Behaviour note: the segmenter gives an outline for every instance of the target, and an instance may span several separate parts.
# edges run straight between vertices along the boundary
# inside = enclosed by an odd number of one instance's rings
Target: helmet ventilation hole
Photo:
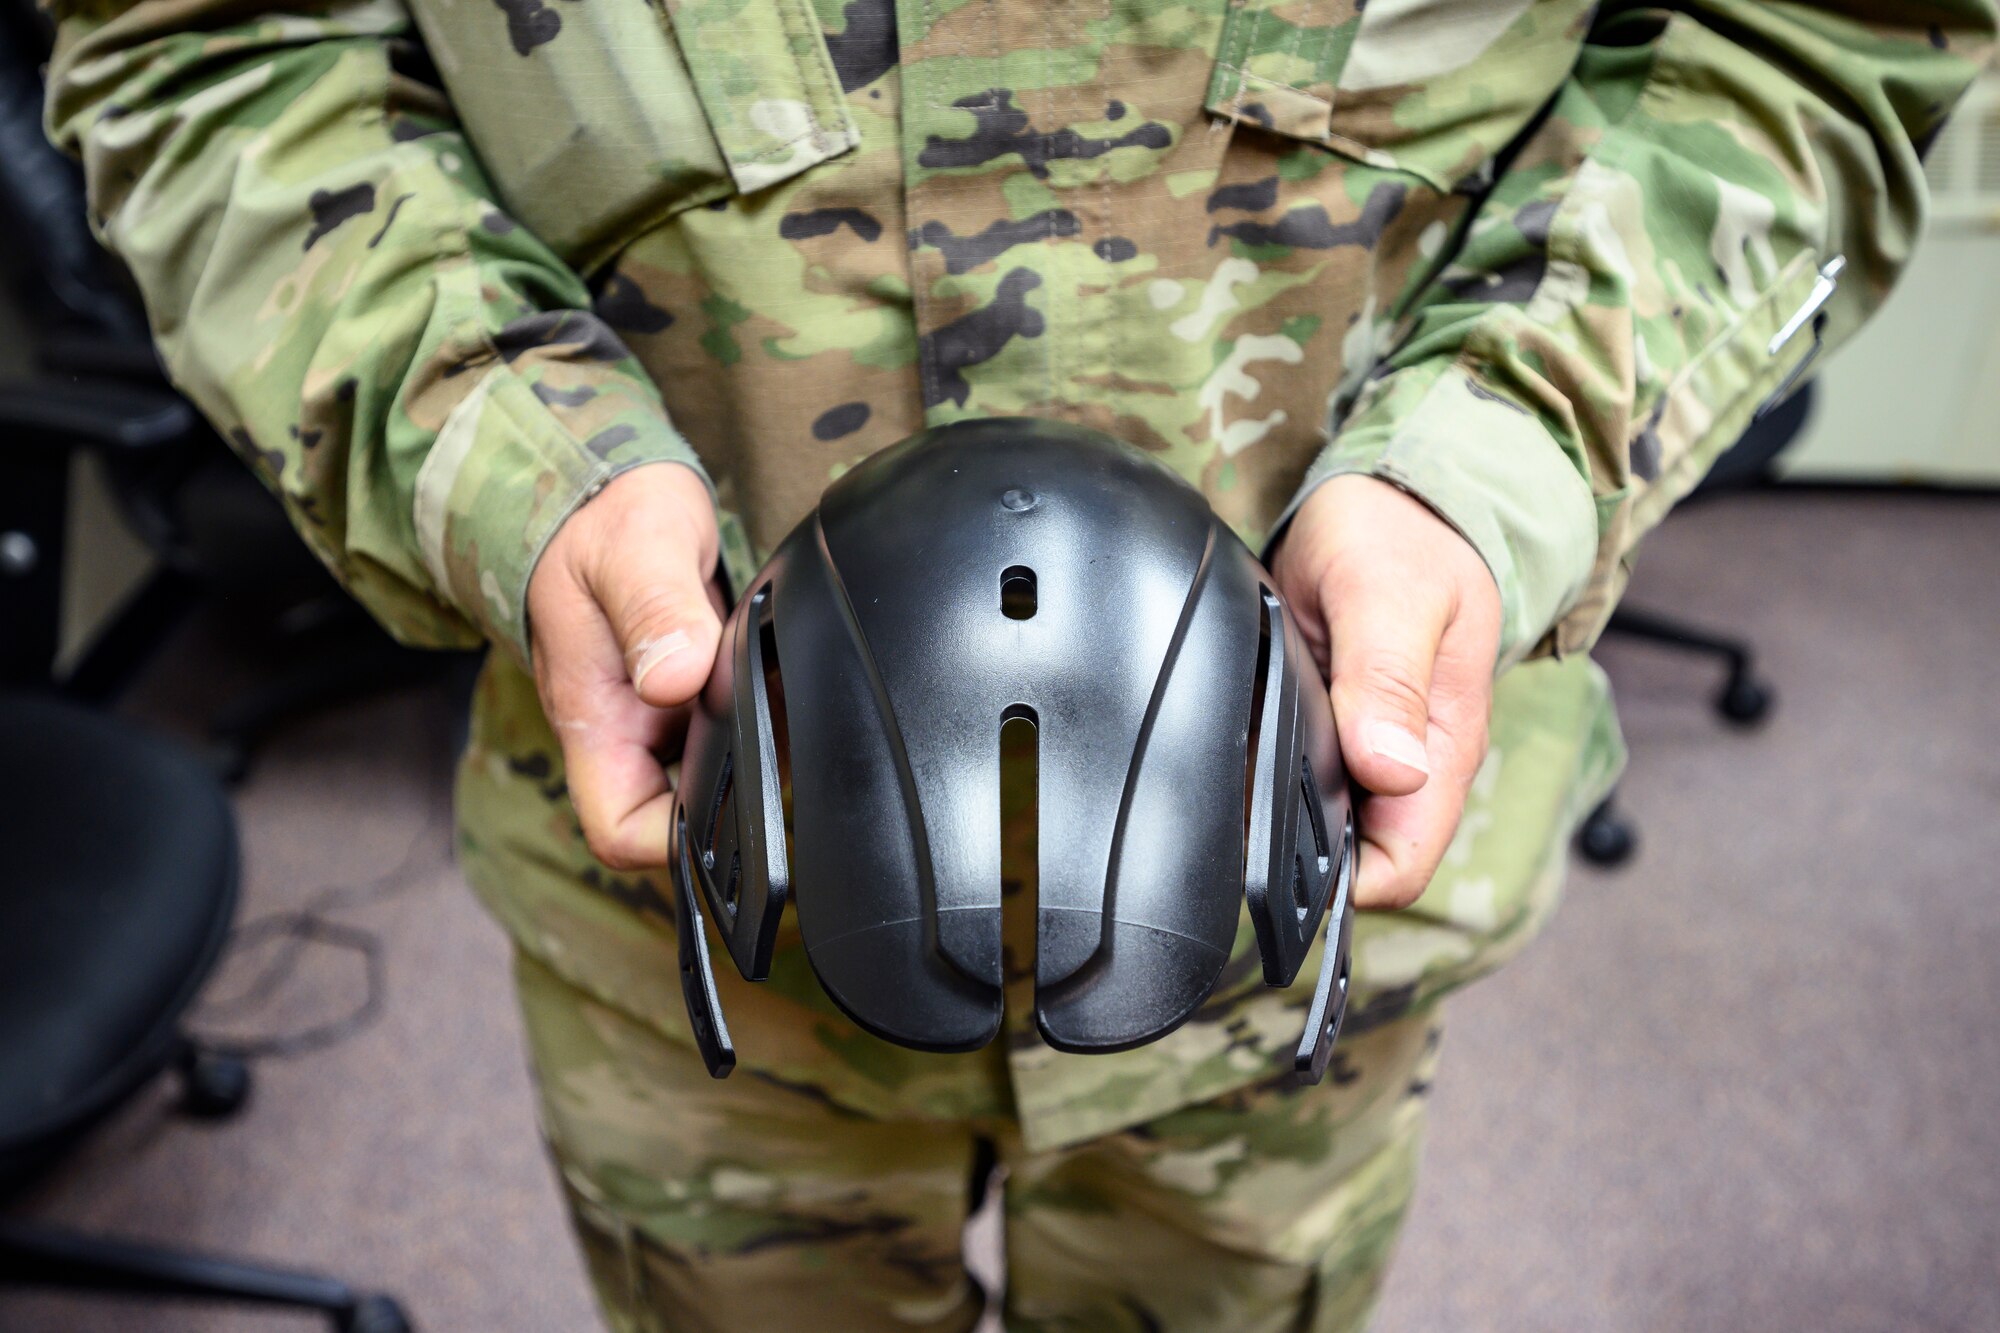
[[[1264,721],[1270,664],[1272,624],[1270,594],[1266,590],[1259,603],[1259,640],[1251,686],[1250,712],[1246,731],[1243,782],[1243,822],[1245,863],[1256,852],[1252,842],[1252,804],[1255,788]]]
[[[720,776],[705,824],[701,844],[701,858],[705,868],[712,872],[715,868],[715,849],[725,813],[730,809],[729,800],[733,790],[733,754],[725,753],[722,760]]]
[[[788,711],[775,627],[774,609],[767,589],[759,592],[757,626],[762,667],[762,695],[771,727],[787,865],[794,864],[793,792]]]
[[[1329,890],[1328,877],[1333,869],[1319,790],[1309,759],[1302,758],[1297,798],[1300,804],[1298,841],[1295,853],[1294,904],[1298,921],[1304,924],[1323,888]]]
[[[1315,873],[1324,877],[1331,869],[1330,849],[1320,793],[1309,759],[1301,757],[1301,796],[1311,837],[1311,844],[1315,857]]]
[[[1034,708],[1017,703],[1003,710],[999,735],[1002,916],[1004,938],[1034,940],[1037,934],[1035,919],[1039,905],[1039,723]],[[1033,947],[1029,958],[1018,960],[1018,965],[1033,966]]]
[[[1001,573],[1001,610],[1009,619],[1026,620],[1033,617],[1037,610],[1037,585],[1035,571],[1024,566],[1010,566]]]

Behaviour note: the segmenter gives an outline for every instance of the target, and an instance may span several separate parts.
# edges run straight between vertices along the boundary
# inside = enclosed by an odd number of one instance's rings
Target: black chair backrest
[[[1778,457],[1795,442],[1811,414],[1816,388],[1810,380],[1787,399],[1753,422],[1736,443],[1719,458],[1695,491],[1696,496],[1749,487],[1769,479],[1774,464]]]
[[[144,343],[147,333],[144,317],[121,268],[98,246],[83,223],[86,205],[79,167],[49,143],[43,132],[41,64],[47,53],[47,36],[38,17],[10,2],[0,6],[0,252],[13,256],[16,282],[25,288],[23,302],[41,332],[89,334],[123,343]]]

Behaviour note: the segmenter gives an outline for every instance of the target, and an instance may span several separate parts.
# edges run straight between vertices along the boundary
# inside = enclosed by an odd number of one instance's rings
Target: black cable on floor
[[[367,1030],[379,1019],[385,1002],[387,981],[383,941],[375,930],[337,919],[335,915],[381,905],[423,884],[430,850],[440,836],[449,837],[449,799],[430,811],[394,867],[362,883],[329,885],[313,893],[302,907],[273,910],[236,924],[224,951],[224,961],[270,946],[273,955],[241,986],[228,994],[204,996],[192,1010],[190,1026],[194,1040],[205,1049],[242,1059],[291,1058],[329,1049]],[[364,980],[362,999],[338,1016],[289,1030],[233,1034],[210,1025],[250,1017],[281,995],[296,973],[309,947],[340,950],[361,958]],[[452,728],[443,708],[435,709],[431,751],[445,750]]]

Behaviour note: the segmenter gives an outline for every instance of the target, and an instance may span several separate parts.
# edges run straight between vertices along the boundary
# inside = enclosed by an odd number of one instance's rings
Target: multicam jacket
[[[1575,0],[225,0],[53,0],[61,24],[48,110],[53,135],[85,160],[99,232],[136,272],[173,377],[283,497],[314,550],[396,634],[423,645],[495,644],[460,786],[469,872],[521,946],[591,990],[673,1032],[681,1022],[658,883],[608,874],[584,853],[524,661],[524,587],[550,533],[613,474],[656,459],[696,463],[714,482],[737,586],[842,468],[926,423],[1017,412],[1082,420],[1152,450],[1193,481],[1253,544],[1271,533],[1302,489],[1339,472],[1380,476],[1426,500],[1482,553],[1502,592],[1506,667],[1496,710],[1495,750],[1444,874],[1414,912],[1366,922],[1358,946],[1362,1012],[1409,1004],[1487,968],[1546,913],[1568,822],[1617,761],[1601,685],[1581,659],[1619,592],[1637,539],[1815,353],[1853,330],[1907,261],[1925,207],[1918,154],[1986,54],[1992,0],[1689,0],[1662,8]],[[1016,1043],[1013,1096],[1031,1145],[1095,1133],[1271,1073],[1296,1030],[1296,999],[1258,1000],[1245,982],[1168,1043],[1082,1062]],[[862,1110],[932,1081],[951,1063],[867,1042],[829,1013],[814,1039],[847,1060],[827,1095]],[[769,987],[730,1006],[820,1003],[795,960]]]

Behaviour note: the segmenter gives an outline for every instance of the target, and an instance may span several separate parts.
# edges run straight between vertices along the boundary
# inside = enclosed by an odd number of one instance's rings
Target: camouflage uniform
[[[1340,1327],[1361,1317],[1406,1193],[1435,999],[1518,949],[1554,903],[1566,833],[1619,760],[1604,687],[1583,655],[1620,590],[1637,540],[1825,340],[1851,333],[1906,261],[1924,210],[1918,155],[1987,51],[1992,0],[1691,0],[1672,11],[1556,0],[694,0],[55,0],[62,35],[51,77],[50,130],[87,163],[97,227],[139,277],[171,374],[283,497],[312,546],[383,622],[412,643],[495,644],[459,786],[467,874],[515,940],[549,1128],[611,1308],[666,1326],[763,1327],[808,1272],[847,1325],[964,1326],[967,1306],[951,1244],[973,1144],[990,1141],[1012,1170],[1013,1313],[1022,1327]],[[1482,553],[1501,591],[1504,630],[1493,749],[1444,870],[1417,908],[1363,922],[1345,1082],[1293,1097],[1274,1085],[1304,997],[1258,986],[1245,933],[1216,1000],[1172,1039],[1115,1057],[1060,1057],[1023,1033],[979,1056],[927,1057],[869,1040],[827,1007],[796,948],[782,949],[769,986],[724,985],[746,1066],[719,1089],[692,1075],[660,880],[599,867],[583,849],[554,742],[525,671],[524,592],[536,558],[562,519],[623,468],[677,460],[714,479],[729,574],[740,583],[839,470],[925,423],[1014,412],[1076,419],[1157,451],[1254,542],[1318,479],[1365,472],[1422,497]],[[1793,328],[1833,255],[1847,267],[1824,318]]]

